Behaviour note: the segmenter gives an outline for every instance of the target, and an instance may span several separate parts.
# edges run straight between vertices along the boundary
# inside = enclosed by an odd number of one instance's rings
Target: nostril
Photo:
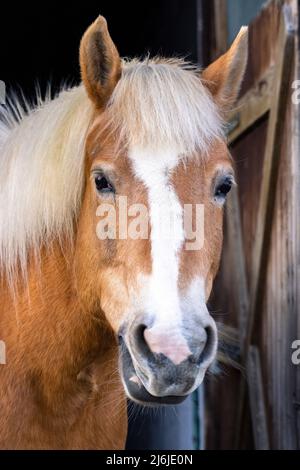
[[[147,328],[147,326],[143,324],[141,324],[136,328],[135,335],[136,345],[140,353],[144,354],[146,356],[150,354],[150,350],[145,338],[145,331]]]
[[[216,336],[215,332],[213,328],[209,326],[205,328],[206,338],[206,342],[204,347],[200,355],[198,364],[200,365],[207,361],[211,359],[215,348]]]

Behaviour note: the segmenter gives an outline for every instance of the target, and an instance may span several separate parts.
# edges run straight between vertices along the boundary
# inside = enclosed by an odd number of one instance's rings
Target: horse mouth
[[[165,405],[176,405],[182,403],[188,396],[164,396],[160,397],[152,395],[145,387],[139,378],[133,364],[132,358],[124,341],[121,337],[119,342],[120,352],[120,363],[121,375],[123,380],[123,384],[128,397],[133,401],[139,404],[148,406]]]

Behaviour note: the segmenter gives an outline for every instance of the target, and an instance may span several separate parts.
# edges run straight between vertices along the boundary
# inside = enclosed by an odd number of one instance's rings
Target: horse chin
[[[176,405],[182,403],[186,399],[188,395],[178,396],[163,396],[161,397],[152,395],[145,387],[142,382],[138,377],[135,369],[129,352],[124,342],[122,340],[120,347],[121,351],[120,358],[120,366],[122,379],[125,390],[128,398],[137,403],[146,406]]]

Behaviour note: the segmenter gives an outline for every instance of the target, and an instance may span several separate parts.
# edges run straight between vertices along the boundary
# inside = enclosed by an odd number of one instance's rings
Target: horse
[[[234,167],[226,142],[224,122],[239,93],[247,62],[247,28],[243,27],[227,52],[203,71],[182,59],[158,57],[122,60],[109,34],[106,20],[100,16],[87,30],[81,39],[79,58],[82,80],[78,86],[61,89],[55,97],[39,98],[34,106],[15,98],[1,110],[0,129],[0,340],[5,345],[6,359],[0,366],[0,449],[124,449],[127,430],[127,398],[146,406],[177,405],[200,385],[216,357],[218,342],[216,323],[208,311],[207,304],[219,266],[222,248],[224,203],[234,181]],[[203,209],[203,242],[195,249],[184,223],[187,207],[194,215],[198,206]],[[173,225],[172,236],[161,237],[160,228],[169,215]],[[136,236],[123,235],[125,224],[129,225]],[[164,209],[162,219],[156,216],[158,207]],[[129,211],[122,210],[125,197]],[[190,229],[196,233],[194,217]]]

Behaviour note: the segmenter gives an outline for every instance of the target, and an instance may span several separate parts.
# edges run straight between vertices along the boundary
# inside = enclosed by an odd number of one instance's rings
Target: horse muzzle
[[[122,327],[119,337],[120,349],[120,366],[124,387],[129,398],[144,405],[177,404],[181,402],[201,384],[207,370],[215,358],[217,349],[217,329],[211,316],[205,325],[196,320],[190,320],[188,326],[184,327],[176,325],[171,326],[158,323],[154,324],[148,321],[136,322],[129,327]]]

